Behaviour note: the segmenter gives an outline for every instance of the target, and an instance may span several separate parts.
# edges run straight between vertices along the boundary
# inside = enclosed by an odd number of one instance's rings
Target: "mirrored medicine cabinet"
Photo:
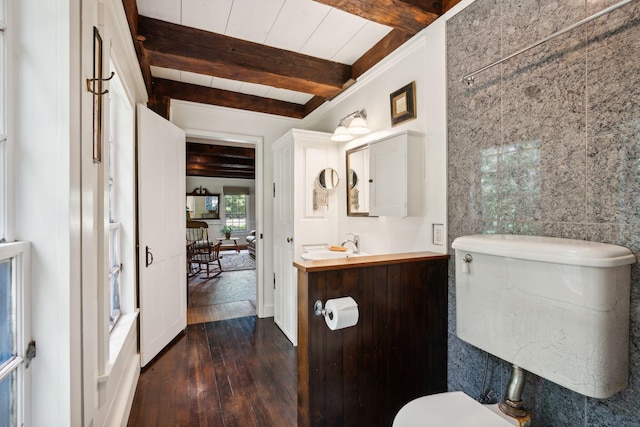
[[[412,131],[403,131],[371,142],[366,145],[351,149],[346,152],[347,176],[347,215],[374,217],[378,216],[395,217],[424,216],[425,185],[424,164],[425,158],[423,134]]]
[[[347,216],[369,216],[369,147],[365,145],[351,149],[346,152],[347,199]]]

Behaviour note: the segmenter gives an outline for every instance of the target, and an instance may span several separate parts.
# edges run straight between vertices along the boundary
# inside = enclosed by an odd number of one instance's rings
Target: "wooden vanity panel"
[[[431,393],[446,391],[447,343],[447,256],[403,262],[377,263],[356,268],[306,270],[298,269],[298,409],[298,426],[390,426],[397,411],[410,400]],[[313,305],[316,300],[326,300],[351,295],[359,305],[359,320],[356,326],[335,331],[328,329],[323,318],[313,315]]]
[[[309,345],[308,341],[309,337],[308,328],[310,318],[313,314],[312,311],[306,309],[306,301],[308,301],[308,291],[307,274],[298,269],[297,276],[297,291],[298,332],[297,367],[298,412],[298,420],[302,419],[309,420],[309,414],[308,397],[302,396],[302,392],[309,389]],[[300,329],[300,325],[307,325],[304,331]]]

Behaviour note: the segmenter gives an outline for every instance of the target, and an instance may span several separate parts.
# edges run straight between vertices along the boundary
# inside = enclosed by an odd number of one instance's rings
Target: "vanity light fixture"
[[[354,135],[362,135],[370,132],[366,122],[367,115],[366,111],[363,109],[351,113],[339,120],[339,124],[330,139],[333,141],[339,141],[343,142],[352,140]],[[348,127],[343,122],[351,117],[351,121]]]

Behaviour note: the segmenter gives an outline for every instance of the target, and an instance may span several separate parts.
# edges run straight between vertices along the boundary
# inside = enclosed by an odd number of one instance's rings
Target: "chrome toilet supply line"
[[[524,408],[524,404],[522,398],[522,393],[525,385],[526,375],[526,371],[513,363],[512,368],[511,375],[503,401],[499,403],[499,409],[505,414],[515,418],[523,418],[528,415],[528,411]]]

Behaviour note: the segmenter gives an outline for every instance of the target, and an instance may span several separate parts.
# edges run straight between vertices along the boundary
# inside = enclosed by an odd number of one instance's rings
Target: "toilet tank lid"
[[[630,250],[621,246],[603,243],[579,240],[550,237],[519,235],[476,235],[462,236],[455,239],[452,245],[454,249],[476,253],[560,264],[565,264],[596,267],[613,267],[635,263],[636,259]]]

